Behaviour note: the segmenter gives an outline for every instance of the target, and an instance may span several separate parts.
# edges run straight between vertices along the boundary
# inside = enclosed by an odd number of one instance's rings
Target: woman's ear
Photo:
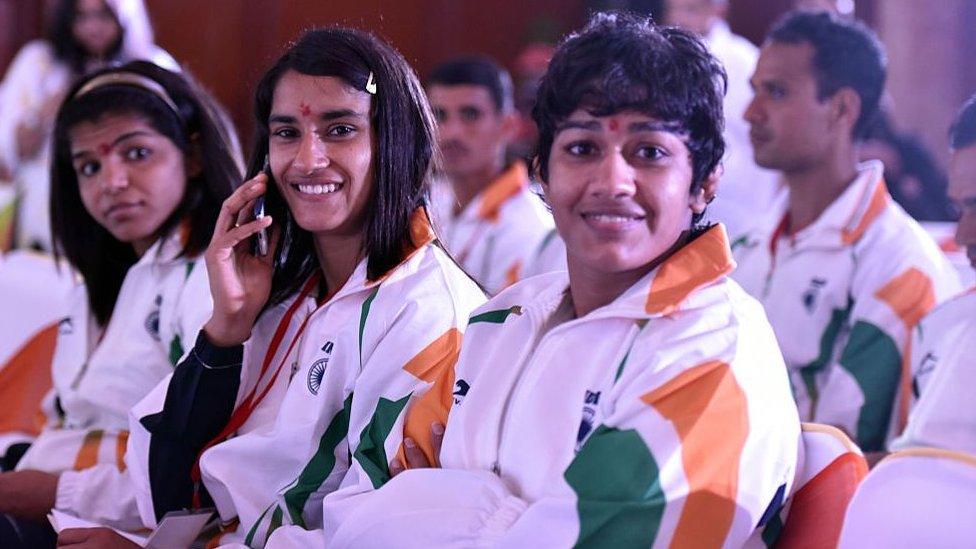
[[[702,214],[706,209],[708,204],[716,197],[719,181],[725,169],[720,162],[716,167],[709,175],[702,184],[698,190],[692,193],[689,198],[689,206],[694,214]]]

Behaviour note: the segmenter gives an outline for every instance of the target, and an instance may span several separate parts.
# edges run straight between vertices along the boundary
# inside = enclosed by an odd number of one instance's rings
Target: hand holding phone
[[[236,188],[222,205],[210,244],[204,254],[213,302],[212,314],[204,329],[210,342],[222,346],[236,345],[246,340],[250,335],[255,321],[268,300],[274,268],[271,251],[275,248],[277,232],[270,228],[273,222],[273,211],[262,212],[263,208],[255,205],[268,190],[268,177],[260,174]],[[266,240],[261,244],[260,232]],[[265,255],[261,255],[261,247],[265,248]]]

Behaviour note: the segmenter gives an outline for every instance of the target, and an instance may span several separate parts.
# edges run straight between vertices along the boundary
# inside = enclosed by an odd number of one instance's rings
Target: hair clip
[[[365,91],[375,96],[377,92],[377,86],[375,81],[373,72],[371,71],[368,76],[367,82],[365,86]]]

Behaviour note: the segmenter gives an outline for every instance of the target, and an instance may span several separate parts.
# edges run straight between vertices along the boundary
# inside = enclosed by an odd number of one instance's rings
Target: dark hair
[[[353,88],[364,90],[371,74],[377,88],[372,100],[371,114],[375,135],[374,174],[375,180],[365,215],[363,240],[369,279],[377,279],[401,262],[404,248],[410,241],[410,219],[413,212],[425,204],[435,153],[434,120],[424,92],[414,71],[398,51],[371,34],[353,29],[332,27],[308,31],[279,58],[260,80],[255,93],[256,138],[247,178],[257,176],[269,151],[269,118],[275,89],[284,72],[295,71],[304,75],[337,77]],[[298,226],[273,182],[267,189],[266,208],[283,230],[281,242],[277,249],[269,304],[278,303],[295,293],[318,266],[311,234]]]
[[[844,19],[834,13],[797,10],[787,14],[775,25],[769,36],[769,41],[788,44],[808,44],[815,50],[812,62],[818,89],[818,99],[822,101],[834,95],[842,88],[850,88],[858,94],[861,104],[861,112],[852,131],[854,139],[863,137],[868,131],[879,109],[879,104],[886,80],[886,58],[883,47],[874,32],[858,21]]]
[[[74,36],[73,27],[77,14],[77,8],[78,0],[58,0],[52,12],[47,39],[53,48],[55,57],[68,65],[75,74],[83,74],[87,61],[93,57]],[[114,12],[109,4],[105,2],[105,7],[112,15],[119,29],[119,33],[116,40],[110,47],[106,57],[111,58],[118,56],[122,48],[125,30],[121,25],[118,14]]]
[[[583,108],[599,117],[627,110],[644,113],[672,126],[675,132],[686,135],[685,142],[691,154],[693,176],[689,192],[696,192],[720,162],[725,150],[723,108],[723,98],[727,84],[725,70],[693,33],[673,27],[657,27],[648,19],[620,13],[596,13],[581,32],[570,35],[557,49],[540,84],[537,101],[532,114],[539,129],[539,141],[535,167],[543,180],[548,182],[548,162],[557,126],[577,109]]]
[[[949,131],[950,145],[953,150],[958,150],[967,147],[976,143],[976,95],[973,95],[970,99],[966,101],[958,113]]]
[[[468,56],[453,59],[438,66],[430,74],[427,81],[428,88],[435,85],[449,86],[468,85],[482,86],[489,91],[496,109],[501,112],[506,112],[512,110],[514,105],[512,80],[508,71],[488,56]]]
[[[83,78],[71,88],[56,117],[51,168],[51,190],[50,203],[55,254],[60,259],[63,255],[80,273],[86,283],[90,307],[99,323],[104,325],[110,317],[127,271],[138,260],[131,245],[119,241],[94,219],[83,205],[75,170],[72,164],[69,130],[83,122],[97,122],[107,116],[129,114],[142,117],[157,131],[168,138],[185,154],[198,154],[202,169],[197,176],[188,178],[185,193],[179,206],[161,228],[160,234],[165,235],[184,219],[189,226],[181,256],[199,255],[208,246],[221,205],[241,178],[240,167],[230,146],[232,129],[224,126],[221,115],[212,99],[185,75],[176,74],[144,61],[136,61],[114,68],[97,71]],[[93,79],[109,73],[133,73],[153,80],[164,89],[179,110],[178,114],[154,92],[129,84],[109,84],[95,88],[79,97],[74,97],[78,90]]]

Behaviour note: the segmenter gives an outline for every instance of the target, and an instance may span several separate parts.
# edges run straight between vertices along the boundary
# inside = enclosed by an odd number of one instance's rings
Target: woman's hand
[[[69,547],[73,549],[109,549],[113,548],[124,549],[141,547],[109,528],[71,528],[60,531],[56,547]]]
[[[254,220],[252,212],[255,200],[266,192],[268,177],[262,173],[244,184],[225,200],[218,217],[211,242],[205,253],[205,258],[213,301],[213,313],[203,329],[209,341],[217,346],[231,346],[240,344],[247,340],[258,315],[269,298],[273,268],[273,261],[279,232],[269,228],[273,222],[270,216]],[[264,256],[253,256],[251,248],[251,237],[263,229],[269,229],[269,253]]]
[[[54,506],[56,498],[58,475],[34,470],[24,470],[0,474],[0,513],[8,514],[21,519],[37,521],[43,521]]]
[[[405,467],[397,457],[390,463],[390,473],[391,477],[395,476],[407,469],[430,468],[439,468],[439,457],[441,450],[445,429],[444,425],[440,423],[432,423],[430,428],[431,434],[431,444],[435,459],[435,463],[431,463],[414,440],[408,437],[404,439],[404,455],[407,463]]]

